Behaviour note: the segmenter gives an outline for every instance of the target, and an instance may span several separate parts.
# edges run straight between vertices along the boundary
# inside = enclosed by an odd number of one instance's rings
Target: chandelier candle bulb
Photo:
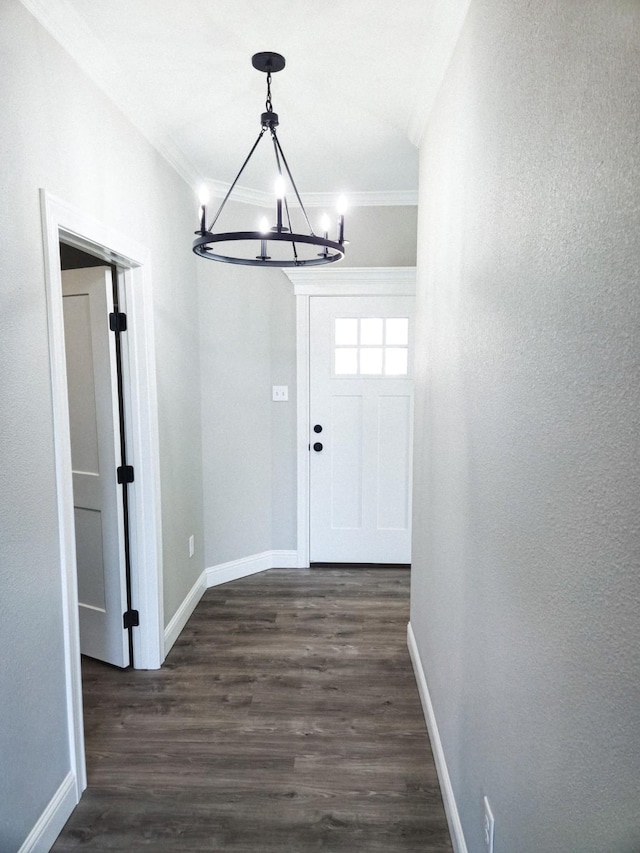
[[[328,240],[328,233],[330,226],[330,219],[328,215],[324,213],[321,219],[321,229],[324,233],[324,238]]]
[[[274,188],[276,198],[282,200],[285,195],[285,183],[284,179],[282,175],[278,175],[275,181]]]
[[[200,230],[203,235],[206,231],[206,208],[209,198],[209,194],[206,187],[202,186],[198,193],[200,205]]]
[[[275,192],[277,203],[277,231],[282,232],[282,203],[285,193],[285,186],[283,177],[280,175],[276,178],[275,185]]]
[[[338,214],[338,242],[343,245],[344,242],[344,217],[347,207],[347,201],[345,196],[341,195],[338,199],[336,207]]]
[[[266,235],[269,231],[269,224],[266,216],[262,216],[258,226],[258,230],[261,235]],[[266,239],[261,239],[260,244],[260,255],[256,257],[259,260],[265,260],[268,258],[267,253],[266,243]]]

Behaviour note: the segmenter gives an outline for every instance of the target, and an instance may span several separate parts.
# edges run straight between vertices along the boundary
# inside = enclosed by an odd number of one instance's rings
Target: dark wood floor
[[[52,850],[57,851],[114,851],[271,853],[325,851],[333,853],[380,853],[452,851],[430,747],[406,645],[409,573],[401,569],[313,569],[271,571],[208,590],[159,672],[118,671],[89,660],[83,662],[88,789]]]

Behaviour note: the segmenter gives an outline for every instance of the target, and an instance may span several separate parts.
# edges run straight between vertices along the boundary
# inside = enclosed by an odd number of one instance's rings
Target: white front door
[[[411,563],[411,488],[413,397],[413,296],[311,296],[310,305],[310,562],[355,563]]]
[[[81,653],[120,667],[130,664],[128,634],[123,625],[123,615],[127,608],[123,508],[116,470],[121,460],[117,382],[114,335],[109,331],[109,314],[113,309],[111,270],[107,266],[63,271],[62,282],[72,461]]]

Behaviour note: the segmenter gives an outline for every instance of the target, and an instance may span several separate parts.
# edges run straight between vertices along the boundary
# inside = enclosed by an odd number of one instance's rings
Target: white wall
[[[296,550],[296,358],[295,299],[291,283],[280,270],[226,265],[199,258],[200,320],[205,536],[205,566],[211,567],[271,550]],[[350,211],[347,216],[348,255],[340,264],[347,266],[414,266],[416,246],[416,207],[362,208]],[[233,208],[226,227],[241,227],[260,218],[255,208],[239,204]],[[271,385],[289,385],[289,403],[271,402]]]
[[[0,441],[3,453],[0,468],[0,644],[1,648],[0,757],[0,849],[9,853],[18,849],[69,770],[66,739],[60,566],[54,472],[52,415],[42,241],[38,189],[42,187],[151,249],[153,256],[153,292],[159,392],[165,596],[165,618],[167,623],[202,570],[202,507],[196,261],[190,250],[193,221],[192,198],[185,184],[82,73],[17,0],[0,3],[0,125],[2,133],[0,231],[0,295],[3,323],[0,338]],[[188,559],[187,536],[194,532],[200,546],[194,559]]]
[[[421,149],[420,215],[418,237],[419,335],[424,341],[418,374],[413,577],[411,615],[469,852],[483,852],[481,797],[488,795],[496,820],[496,853],[631,853],[640,849],[639,455],[640,373],[640,213],[639,200],[640,4],[626,0],[562,0],[546,4],[507,0],[474,0]]]

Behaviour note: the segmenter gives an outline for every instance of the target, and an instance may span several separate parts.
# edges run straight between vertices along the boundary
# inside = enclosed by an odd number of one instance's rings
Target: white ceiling
[[[266,76],[252,68],[251,55],[269,49],[284,54],[288,65],[272,81],[273,108],[280,116],[279,138],[304,201],[307,194],[343,192],[360,197],[361,203],[402,203],[415,198],[417,187],[417,144],[467,10],[468,0],[315,0],[45,0],[21,1],[194,187],[205,179],[219,187],[232,181],[259,132],[266,91]],[[268,191],[259,160],[254,171],[243,175],[240,185],[260,193]],[[272,164],[268,134],[259,147],[261,158]]]

